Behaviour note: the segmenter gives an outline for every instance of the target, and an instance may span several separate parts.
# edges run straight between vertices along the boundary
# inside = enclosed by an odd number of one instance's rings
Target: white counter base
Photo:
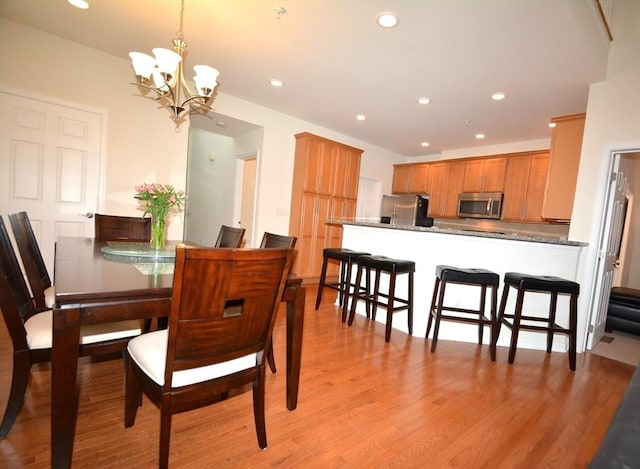
[[[504,273],[509,272],[520,272],[538,275],[553,275],[577,282],[582,246],[542,243],[404,230],[367,227],[344,224],[342,247],[400,259],[412,260],[416,262],[414,293],[414,317],[413,336],[424,337],[429,309],[435,281],[435,266],[441,264],[470,268],[484,268],[499,274],[501,281],[498,293],[498,303],[502,294]],[[477,326],[442,320],[438,339],[477,343]],[[446,304],[461,307],[476,308],[479,300],[479,288],[449,284],[446,291]],[[524,312],[529,315],[547,316],[549,295],[528,292],[525,296]],[[546,334],[525,331],[519,333],[518,347],[546,350]],[[563,325],[568,323],[568,296],[559,296],[557,322]],[[407,333],[407,312],[394,313],[393,328]],[[561,334],[555,334],[553,350],[565,352],[568,348],[568,338]],[[396,290],[397,296],[406,297],[408,275],[399,275]],[[497,346],[508,347],[511,336],[510,329],[502,327]],[[357,314],[352,327],[360,327],[365,318],[364,302],[360,302],[356,310]],[[585,298],[579,298],[579,316],[588,314]],[[516,295],[512,288],[506,310],[513,312]],[[379,307],[376,320],[384,325],[386,321],[386,311]],[[484,343],[489,345],[490,331],[486,328],[484,334]],[[382,288],[386,288],[388,283],[383,283]],[[579,336],[578,344],[583,343]],[[391,341],[395,338],[392,332]]]

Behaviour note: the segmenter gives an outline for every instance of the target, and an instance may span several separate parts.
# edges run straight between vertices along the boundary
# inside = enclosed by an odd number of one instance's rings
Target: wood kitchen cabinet
[[[325,222],[330,218],[354,217],[355,213],[360,165],[362,150],[308,133],[296,134],[296,141],[289,234],[298,238],[292,272],[307,282],[318,282],[322,263],[322,252],[325,247],[340,247],[342,228],[337,225],[329,225]],[[333,266],[328,272],[329,277],[337,275],[337,270]]]
[[[507,159],[503,157],[493,157],[489,158],[481,158],[465,161],[464,174],[462,188],[462,192],[502,192],[504,188],[505,171],[507,163]]]
[[[551,119],[556,125],[552,132],[549,165],[542,215],[545,219],[562,220],[570,220],[572,213],[573,204],[575,193],[585,120],[585,113]]]
[[[410,164],[402,164],[394,165],[394,170],[392,188],[392,194],[429,194],[429,184],[430,180],[429,176],[431,163],[412,163]]]
[[[441,162],[431,164],[429,177],[430,183],[428,215],[435,218],[455,218],[457,215],[457,199],[458,195],[462,190],[462,185],[464,174],[464,161],[460,160]]]
[[[549,151],[540,151],[509,156],[506,168],[504,187],[504,195],[501,220],[508,221],[543,222],[542,209],[547,172],[549,161]]]

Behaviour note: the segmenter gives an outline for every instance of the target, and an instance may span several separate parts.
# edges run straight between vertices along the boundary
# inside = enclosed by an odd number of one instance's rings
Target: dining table
[[[51,462],[53,468],[71,468],[78,404],[79,385],[77,379],[80,326],[134,319],[149,319],[168,316],[170,311],[173,279],[173,259],[170,244],[163,253],[148,254],[143,247],[149,243],[137,243],[142,246],[131,252],[131,243],[109,242],[80,237],[57,237],[54,265],[55,305],[53,311],[53,338],[51,372]],[[281,301],[286,303],[286,406],[289,411],[297,408],[306,289],[301,278],[289,275]]]

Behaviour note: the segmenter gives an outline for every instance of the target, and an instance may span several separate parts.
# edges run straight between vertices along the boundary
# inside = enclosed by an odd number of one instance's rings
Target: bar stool
[[[551,352],[554,334],[561,333],[569,336],[569,365],[571,370],[575,372],[576,366],[577,307],[577,301],[580,287],[578,283],[554,276],[539,276],[513,272],[507,272],[504,278],[504,286],[498,316],[497,329],[492,346],[495,349],[502,323],[512,331],[508,363],[513,364],[515,356],[519,330],[529,330],[547,333],[547,353]],[[524,296],[526,292],[550,293],[550,302],[548,317],[536,317],[523,314]],[[569,328],[562,327],[556,323],[556,315],[557,299],[559,294],[569,295]],[[514,287],[518,291],[514,314],[505,313],[507,299],[510,287]],[[538,325],[534,323],[545,323],[545,325]]]
[[[330,288],[338,291],[339,304],[342,308],[342,324],[346,321],[347,315],[348,299],[351,294],[351,290],[353,286],[351,279],[352,267],[359,257],[370,254],[366,252],[359,252],[344,248],[325,248],[323,251],[323,260],[316,301],[315,310],[318,310],[321,301],[324,288]],[[339,279],[335,282],[326,282],[326,275],[327,267],[330,260],[338,261],[339,265]]]
[[[349,317],[348,326],[352,325],[358,300],[366,300],[367,308],[367,317],[369,317],[369,305],[372,305],[371,317],[375,321],[377,306],[384,306],[387,312],[385,336],[385,341],[390,342],[391,329],[393,313],[408,310],[408,331],[411,336],[413,327],[413,286],[415,267],[415,262],[407,260],[394,259],[383,256],[377,256],[365,255],[358,258],[358,266]],[[408,274],[408,290],[406,299],[397,297],[395,292],[396,278],[400,274]],[[389,276],[389,285],[386,293],[380,292],[380,280],[382,272]],[[373,292],[370,287],[370,276],[372,270],[375,274]],[[363,271],[366,271],[366,280],[364,289],[361,284]],[[382,297],[386,302],[379,298]]]
[[[434,331],[431,346],[431,354],[436,350],[440,321],[444,320],[478,324],[478,343],[482,346],[484,326],[490,326],[491,338],[490,344],[493,343],[496,330],[497,291],[500,279],[498,274],[488,270],[476,268],[461,268],[445,265],[436,265],[436,278],[425,337],[428,337],[433,320],[435,319]],[[463,308],[444,305],[445,292],[447,284],[455,284],[475,286],[480,288],[480,296],[478,309]],[[491,292],[490,317],[485,314],[486,308],[486,299],[487,287]],[[495,349],[490,347],[491,359],[495,362]],[[447,314],[442,312],[461,313],[457,315]]]

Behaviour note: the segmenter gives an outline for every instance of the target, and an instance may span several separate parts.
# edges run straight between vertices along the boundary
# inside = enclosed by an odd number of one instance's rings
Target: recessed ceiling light
[[[427,141],[421,143],[422,148],[423,147],[427,147],[429,146],[429,142],[425,142]]]
[[[483,139],[485,138],[485,134],[481,133],[477,133],[475,136],[476,139]]]
[[[417,99],[417,102],[420,104],[429,104],[431,102],[430,98],[426,97],[421,97]]]
[[[366,120],[366,116],[362,114],[358,114],[357,116],[356,114],[356,119],[360,121],[362,121]]]
[[[399,22],[398,17],[394,13],[388,12],[382,12],[376,16],[376,21],[379,26],[385,29],[390,29],[396,27]]]
[[[277,87],[283,87],[284,85],[283,81],[278,79],[271,79],[269,82],[272,86]]]
[[[496,92],[491,95],[491,100],[498,101],[504,100],[506,98],[506,94],[502,92]]]
[[[68,0],[68,4],[69,3],[75,7],[82,9],[87,9],[89,8],[89,4],[86,1],[82,0]]]
[[[556,127],[556,123],[554,122],[549,122],[548,125],[549,128],[552,128]]]

